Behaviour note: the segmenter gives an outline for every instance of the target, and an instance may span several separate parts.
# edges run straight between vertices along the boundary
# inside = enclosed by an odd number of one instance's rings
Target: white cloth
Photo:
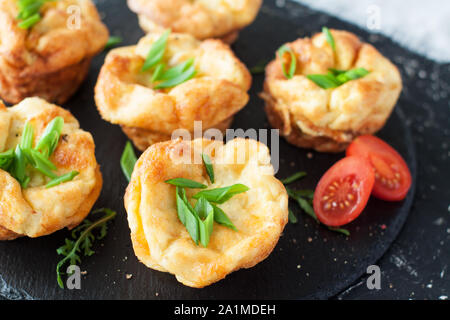
[[[446,0],[327,0],[293,0],[313,8],[330,14],[376,33],[387,35],[403,46],[409,49],[439,62],[450,62],[450,1]],[[283,6],[287,0],[276,0],[277,6]]]

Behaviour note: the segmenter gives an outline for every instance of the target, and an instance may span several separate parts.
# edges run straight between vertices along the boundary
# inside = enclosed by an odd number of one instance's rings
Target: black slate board
[[[310,218],[303,216],[295,205],[291,204],[301,221],[296,225],[288,224],[278,245],[268,259],[251,269],[235,272],[222,281],[204,289],[192,289],[179,284],[172,275],[151,270],[138,262],[132,250],[123,202],[123,197],[126,181],[120,170],[119,160],[126,138],[118,127],[102,121],[97,113],[93,99],[93,89],[104,55],[95,58],[88,78],[76,95],[65,105],[79,120],[83,129],[92,132],[97,145],[97,155],[105,181],[102,193],[95,207],[109,207],[118,211],[118,216],[110,228],[108,235],[101,245],[97,245],[95,255],[84,259],[81,268],[88,273],[83,277],[81,290],[62,290],[56,284],[55,269],[58,258],[55,251],[69,234],[66,230],[40,239],[20,239],[13,242],[0,242],[0,294],[8,298],[67,299],[220,299],[251,299],[255,298],[276,299],[329,298],[342,291],[364,274],[367,266],[376,263],[389,247],[399,232],[407,217],[414,195],[414,187],[402,203],[387,203],[372,198],[363,215],[347,227],[352,235],[348,238],[329,231],[315,224]],[[351,25],[290,2],[283,8],[277,8],[272,1],[265,1],[258,20],[243,32],[232,48],[249,68],[262,59],[271,59],[279,46],[298,37],[308,36],[320,30],[323,25],[350,30],[368,41],[372,38],[367,33]],[[341,156],[312,152],[312,160],[307,157],[308,150],[298,149],[281,140],[280,145],[281,168],[277,176],[281,178],[300,170],[308,171],[309,176],[294,186],[305,188],[313,188],[322,174]],[[100,11],[112,34],[122,36],[125,40],[124,44],[134,44],[143,34],[138,27],[136,16],[128,10],[123,0],[96,1]],[[407,110],[409,101],[402,99],[380,135],[404,156],[415,178],[416,166],[414,147],[402,110]],[[233,128],[268,128],[262,102],[256,95],[262,88],[263,74],[254,77],[250,104],[236,116]],[[377,37],[375,44],[388,58],[403,50],[386,38]],[[126,274],[131,274],[133,278],[126,280]]]

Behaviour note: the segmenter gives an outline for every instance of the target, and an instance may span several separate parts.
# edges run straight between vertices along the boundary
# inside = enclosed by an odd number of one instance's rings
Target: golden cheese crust
[[[61,0],[45,3],[42,8],[42,20],[31,28],[26,30],[18,27],[19,22],[16,18],[18,14],[17,0],[0,0],[0,96],[5,100],[11,103],[18,103],[26,97],[37,96],[52,102],[63,103],[74,93],[85,78],[89,68],[91,59],[104,48],[109,36],[107,28],[101,21],[95,5],[89,0]]]
[[[191,34],[198,39],[202,40],[210,38],[219,38],[227,43],[231,43],[235,41],[240,30],[252,23],[256,17],[262,4],[262,0],[156,0],[128,0],[128,5],[132,11],[138,14],[139,22],[142,28],[148,33],[159,32],[163,29],[170,29],[175,32]]]
[[[144,150],[152,143],[169,140],[174,130],[183,128],[193,133],[195,121],[202,121],[202,129],[217,128],[224,131],[231,122],[232,117],[247,104],[249,98],[247,92],[251,85],[251,75],[245,66],[234,54],[229,46],[218,40],[210,40],[200,41],[187,34],[170,34],[163,61],[170,67],[178,64],[191,58],[195,58],[194,63],[197,73],[195,77],[173,88],[156,90],[152,88],[151,71],[142,73],[141,69],[152,44],[162,34],[156,33],[142,38],[137,45],[115,49],[107,55],[95,88],[95,98],[97,107],[104,120],[121,125],[124,131],[133,141],[139,149]]]
[[[201,138],[190,141],[175,140],[154,144],[144,152],[137,162],[125,195],[125,202],[134,250],[138,259],[150,268],[174,274],[178,280],[185,285],[198,288],[204,287],[222,279],[230,273],[242,268],[250,268],[265,259],[274,248],[288,220],[288,196],[282,183],[275,178],[268,149],[265,145],[254,140],[237,138],[225,144]],[[244,184],[250,188],[247,192],[235,196],[220,206],[228,215],[238,231],[233,230],[215,223],[209,244],[206,248],[195,244],[178,218],[175,197],[175,187],[163,182],[169,179],[180,177],[194,180],[206,184],[210,184],[201,159],[201,153],[207,153],[212,159],[216,182],[207,188],[223,187],[238,183]],[[198,190],[185,189],[189,198]],[[194,161],[180,161],[180,156]]]
[[[28,121],[33,125],[35,134],[34,143],[38,141],[45,128],[50,121],[59,115],[65,120],[59,143],[50,159],[57,168],[56,174],[61,175],[75,170],[80,173],[73,180],[48,189],[44,186],[50,179],[35,171],[29,172],[31,179],[27,188],[23,190],[19,183],[7,172],[0,169],[0,240],[10,240],[20,236],[37,237],[50,234],[65,227],[70,229],[78,225],[89,213],[100,193],[102,186],[102,176],[95,157],[95,145],[91,134],[80,129],[78,122],[69,112],[57,106],[50,104],[39,98],[28,98],[9,109],[0,103],[0,152],[13,148],[19,143],[24,125]]]
[[[396,66],[378,52],[372,45],[362,42],[353,34],[345,31],[331,30],[336,46],[336,53],[332,49],[323,33],[319,33],[310,38],[303,38],[287,44],[293,51],[297,59],[297,69],[293,78],[287,80],[282,72],[281,61],[278,57],[266,66],[266,77],[262,97],[266,102],[266,110],[270,124],[280,130],[282,135],[291,143],[300,147],[313,148],[318,151],[329,152],[340,152],[358,135],[375,133],[384,126],[398,99],[402,88],[401,76]],[[350,81],[336,88],[323,89],[305,77],[310,74],[326,74],[329,68],[347,70],[362,67],[371,72],[363,78]]]

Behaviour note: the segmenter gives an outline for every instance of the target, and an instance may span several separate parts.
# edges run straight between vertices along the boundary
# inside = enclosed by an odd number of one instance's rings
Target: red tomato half
[[[375,179],[373,170],[370,163],[365,159],[361,157],[346,157],[333,165],[324,175],[320,180],[315,190],[313,203],[315,212],[319,220],[326,225],[337,227],[349,223],[358,217],[365,207],[372,191]]]
[[[375,174],[375,183],[372,194],[379,199],[390,201],[396,201],[403,200],[406,196],[411,186],[412,180],[410,171],[406,163],[399,153],[386,143],[377,137],[369,135],[357,137],[346,150],[346,156],[361,156],[367,158],[372,164]]]

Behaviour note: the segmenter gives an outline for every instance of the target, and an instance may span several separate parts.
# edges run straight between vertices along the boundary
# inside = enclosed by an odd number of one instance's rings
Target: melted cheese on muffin
[[[49,160],[57,167],[56,175],[61,175],[75,170],[80,173],[72,180],[50,188],[44,186],[51,180],[33,169],[29,171],[31,179],[26,189],[22,189],[18,181],[7,172],[0,169],[0,240],[10,239],[20,236],[36,237],[49,234],[65,227],[72,228],[79,224],[87,215],[97,199],[102,186],[102,177],[95,156],[95,145],[91,135],[79,128],[78,122],[68,111],[37,98],[28,98],[16,106],[9,108],[0,103],[0,152],[14,148],[20,141],[24,125],[28,120],[34,129],[34,144],[38,141],[48,123],[59,115],[65,120],[58,146]]]
[[[265,145],[254,140],[234,139],[226,144],[203,139],[196,139],[192,141],[173,140],[155,144],[146,150],[137,162],[125,195],[125,202],[134,250],[139,260],[150,268],[174,274],[179,281],[188,286],[195,287],[203,287],[222,279],[228,274],[241,268],[250,268],[266,258],[274,248],[288,219],[288,196],[282,183],[275,178],[270,161],[269,150]],[[238,194],[219,206],[224,210],[238,230],[236,231],[215,223],[209,244],[206,248],[196,245],[178,218],[175,197],[175,187],[166,183],[167,179],[185,177],[208,185],[209,180],[201,160],[201,153],[207,153],[212,159],[216,182],[207,188],[217,188],[242,183],[251,188],[244,193]],[[188,199],[198,190],[186,189]]]

